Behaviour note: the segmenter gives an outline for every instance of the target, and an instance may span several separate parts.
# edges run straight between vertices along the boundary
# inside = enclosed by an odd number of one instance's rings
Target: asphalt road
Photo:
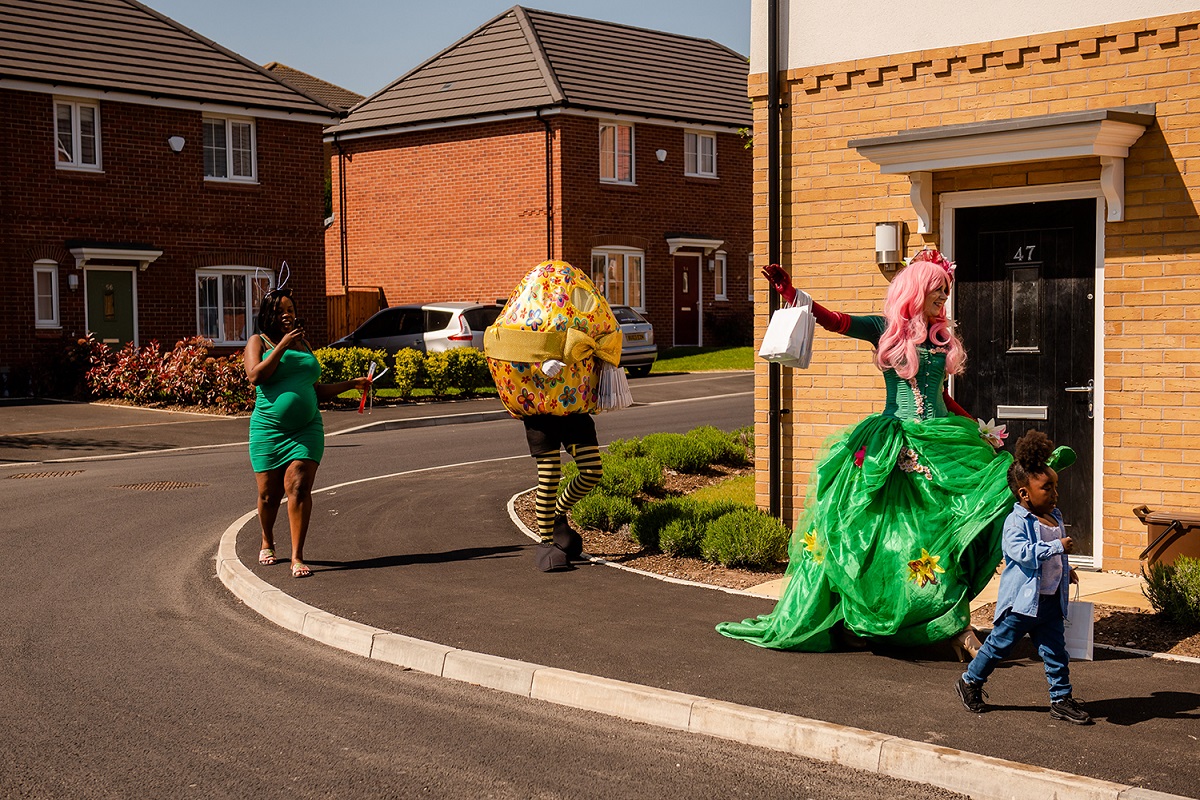
[[[138,410],[27,406],[0,402],[0,530],[5,572],[0,588],[0,796],[25,798],[152,797],[728,797],[911,798],[952,796],[932,789],[733,743],[669,731],[529,700],[381,665],[306,640],[269,623],[234,599],[215,578],[212,558],[218,537],[231,520],[253,506],[253,484],[244,450],[245,420],[203,419]],[[424,466],[513,457],[487,466],[515,479],[532,475],[519,424],[490,422],[444,427],[331,435],[318,487]],[[635,396],[646,402],[689,400],[599,417],[603,440],[710,423],[729,429],[751,421],[750,380],[744,376],[662,377],[634,383]],[[443,485],[441,498],[390,497],[388,489],[362,490],[344,499],[386,507],[402,541],[404,503],[438,503],[447,520],[460,520],[473,499],[470,483]],[[332,552],[353,533],[339,526],[336,494],[326,493],[315,514],[311,545]],[[373,420],[342,412],[327,417],[328,431],[346,430]],[[478,405],[408,410],[410,415],[469,411]]]

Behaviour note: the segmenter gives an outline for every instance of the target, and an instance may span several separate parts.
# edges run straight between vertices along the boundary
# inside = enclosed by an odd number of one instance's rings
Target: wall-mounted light
[[[708,259],[707,265],[709,272],[715,272],[715,259]]]
[[[667,151],[664,149],[658,149],[655,153],[656,157],[659,162],[665,162],[667,155]]]
[[[187,141],[181,136],[172,136],[168,138],[168,143],[171,150],[176,153],[181,152]]]
[[[904,222],[881,222],[875,224],[875,255],[877,264],[884,275],[890,280],[903,264],[904,240]]]
[[[77,291],[79,283],[79,278],[77,274],[72,273],[68,275],[68,284],[71,291]]]

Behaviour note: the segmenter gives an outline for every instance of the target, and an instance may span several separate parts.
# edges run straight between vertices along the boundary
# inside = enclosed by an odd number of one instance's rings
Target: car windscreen
[[[463,315],[471,331],[476,332],[482,332],[495,322],[501,309],[499,306],[487,306],[478,308],[468,309]]]
[[[358,339],[370,339],[420,333],[421,328],[420,312],[413,309],[399,308],[390,308],[378,313],[355,331],[354,337]]]
[[[631,324],[644,323],[645,319],[639,314],[631,308],[623,306],[620,306],[611,308],[616,319],[619,324]]]

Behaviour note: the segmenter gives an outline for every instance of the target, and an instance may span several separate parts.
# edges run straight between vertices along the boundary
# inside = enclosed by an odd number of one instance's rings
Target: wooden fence
[[[327,317],[328,335],[331,342],[350,333],[372,315],[388,306],[382,287],[349,287],[347,294],[327,295]]]

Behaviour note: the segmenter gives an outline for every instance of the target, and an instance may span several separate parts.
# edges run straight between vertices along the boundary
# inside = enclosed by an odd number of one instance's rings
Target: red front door
[[[699,346],[700,303],[700,292],[699,288],[701,259],[699,255],[674,255],[674,269],[675,273],[674,288],[674,346]]]

